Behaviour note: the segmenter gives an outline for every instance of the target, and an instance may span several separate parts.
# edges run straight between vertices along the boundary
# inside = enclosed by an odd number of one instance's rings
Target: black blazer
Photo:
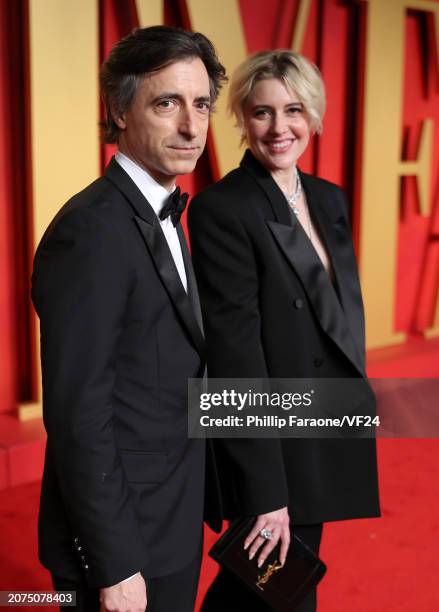
[[[316,378],[365,377],[364,324],[362,301],[344,194],[336,185],[300,172],[311,214],[329,253],[335,273],[334,285],[300,224],[290,212],[284,196],[267,170],[247,151],[239,167],[195,197],[191,204],[188,216],[194,266],[200,293],[207,344],[208,376],[219,378]],[[239,514],[255,515],[289,505],[295,524],[307,524],[333,520],[379,515],[375,439],[350,440],[320,439],[246,440],[215,440],[216,460],[221,486],[222,502],[209,510],[217,518]]]
[[[186,294],[154,211],[125,171],[112,159],[104,175],[70,200],[60,211],[44,235],[35,255],[32,296],[41,324],[41,349],[43,384],[43,416],[48,435],[39,520],[40,559],[53,573],[77,580],[84,572],[91,586],[110,586],[142,569],[148,577],[174,573],[195,558],[201,538],[204,486],[204,442],[187,438],[187,378],[200,376],[204,367],[204,341],[200,327],[200,312],[193,272],[182,230],[178,227],[189,286]]]

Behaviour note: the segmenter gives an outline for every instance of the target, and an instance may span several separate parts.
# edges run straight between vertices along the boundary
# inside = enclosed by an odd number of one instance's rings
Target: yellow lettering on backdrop
[[[397,238],[399,218],[400,186],[400,176],[416,175],[418,184],[422,213],[427,215],[430,205],[432,126],[431,121],[424,122],[417,162],[401,162],[403,77],[404,71],[404,42],[406,10],[410,8],[436,13],[436,27],[439,23],[439,4],[420,0],[368,0],[367,12],[364,126],[362,159],[360,237],[360,270],[365,301],[368,337],[368,349],[402,342],[407,334],[394,330],[394,316],[396,288],[397,253]]]
[[[98,120],[99,102],[98,79],[98,21],[97,2],[88,0],[77,0],[73,3],[69,0],[30,0],[30,37],[33,191],[35,242],[39,241],[43,232],[57,211],[68,198],[95,179],[99,172],[99,141]]]
[[[212,41],[215,46],[222,63],[226,68],[229,77],[239,63],[245,59],[247,54],[238,1],[234,0],[224,0],[220,2],[206,2],[206,0],[186,0],[187,9],[192,29],[203,33]],[[243,152],[239,147],[240,136],[231,119],[227,117],[226,108],[228,87],[225,85],[217,103],[217,112],[213,114],[211,122],[211,132],[213,137],[218,173],[216,180],[238,165]]]
[[[164,0],[135,0],[139,24],[140,27],[147,27],[157,25],[163,25],[164,15],[163,4]]]
[[[29,0],[30,22],[30,62],[31,96],[33,217],[35,247],[54,215],[66,200],[97,177],[99,172],[98,93],[98,2],[87,0]],[[23,419],[33,418],[41,413],[40,405],[19,406],[19,416]],[[35,345],[40,346],[38,338]]]
[[[291,49],[296,52],[300,53],[302,49],[310,10],[311,6],[311,0],[299,0],[299,4],[298,9],[296,20],[292,37]]]
[[[235,69],[247,56],[244,32],[242,25],[238,0],[225,0],[221,2],[206,2],[206,0],[186,0],[187,8],[192,29],[200,31],[210,38],[216,47],[221,61],[226,68],[229,78]],[[218,178],[237,166],[242,156],[242,151],[239,147],[240,134],[234,126],[232,119],[228,117],[226,111],[228,87],[226,84],[217,104],[217,112],[212,116],[211,127],[218,170]],[[300,51],[303,41],[310,8],[311,0],[299,0],[298,12],[292,37],[292,46],[294,50]]]

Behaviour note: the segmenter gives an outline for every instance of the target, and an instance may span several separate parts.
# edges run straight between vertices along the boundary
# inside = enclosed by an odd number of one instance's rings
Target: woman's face
[[[257,82],[250,95],[244,107],[244,127],[248,145],[254,155],[269,171],[273,172],[291,169],[307,147],[310,136],[310,130],[305,110],[295,93],[280,80],[275,78],[269,78]]]

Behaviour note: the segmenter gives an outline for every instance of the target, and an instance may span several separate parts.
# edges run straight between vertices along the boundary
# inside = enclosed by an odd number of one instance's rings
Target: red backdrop
[[[32,253],[31,216],[31,179],[28,56],[28,29],[27,2],[23,0],[0,0],[0,224],[0,412],[10,410],[17,402],[31,399],[35,392],[32,318],[29,296],[29,278]],[[361,129],[362,90],[364,71],[364,32],[367,3],[337,0],[312,1],[302,52],[320,66],[326,84],[328,103],[323,136],[312,143],[301,161],[301,168],[342,185],[347,191],[354,205],[358,204],[357,183]],[[398,288],[395,309],[396,326],[413,334],[424,328],[431,318],[437,288],[439,264],[439,139],[435,138],[433,156],[433,181],[434,209],[429,219],[419,216],[414,179],[404,178],[398,255]],[[404,159],[415,157],[421,120],[430,117],[439,122],[438,70],[429,57],[429,22],[423,12],[408,11],[406,21],[404,112],[403,117]],[[240,0],[239,4],[248,52],[289,45],[298,7],[298,0]],[[100,51],[102,59],[116,41],[138,24],[135,0],[99,0],[100,22]],[[193,175],[179,179],[180,184],[192,194],[213,179],[207,150]],[[168,0],[164,2],[166,24],[189,27],[184,0]],[[108,147],[102,150],[102,169],[113,150]]]

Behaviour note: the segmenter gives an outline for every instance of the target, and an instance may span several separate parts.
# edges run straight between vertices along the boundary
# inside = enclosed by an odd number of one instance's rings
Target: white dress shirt
[[[187,293],[187,278],[180,243],[177,232],[169,215],[164,221],[159,219],[159,214],[162,208],[175,187],[169,192],[161,185],[157,182],[142,168],[136,163],[118,150],[114,158],[130,177],[147,200],[153,209],[158,218],[160,225],[168,244],[172,256],[184,288]]]

